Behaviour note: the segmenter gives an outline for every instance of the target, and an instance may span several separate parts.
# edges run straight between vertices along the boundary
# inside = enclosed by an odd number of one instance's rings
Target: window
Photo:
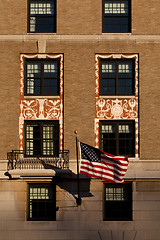
[[[26,155],[29,156],[58,156],[59,150],[59,122],[56,120],[52,121],[50,120],[46,121],[42,121],[26,120],[25,123],[25,145]]]
[[[28,220],[38,221],[42,220],[43,221],[56,220],[56,194],[55,185],[51,184],[29,184],[28,189],[29,187],[28,194]]]
[[[118,33],[131,32],[131,7],[130,0],[103,0],[103,15],[102,13],[103,19],[103,32],[106,33]]]
[[[134,95],[135,90],[134,83],[135,83],[134,78],[134,61],[132,60],[126,60],[122,59],[114,60],[109,60],[101,59],[100,62],[100,95]]]
[[[60,89],[59,85],[60,71],[60,67],[59,60],[50,60],[44,59],[42,60],[26,60],[25,65],[25,95],[46,95],[44,96],[51,95],[59,95],[59,89]]]
[[[126,121],[120,120],[121,121],[115,120],[111,120],[113,121],[100,121],[100,148],[104,151],[111,154],[116,155],[126,155],[130,157],[135,157],[135,122],[131,120]]]
[[[29,0],[29,17],[28,32],[35,33],[55,33],[56,31],[56,6],[55,1],[51,0]]]
[[[103,219],[106,220],[115,220],[119,221],[132,220],[132,185],[131,183],[119,184],[114,184],[106,183],[108,184],[104,184],[104,214]]]

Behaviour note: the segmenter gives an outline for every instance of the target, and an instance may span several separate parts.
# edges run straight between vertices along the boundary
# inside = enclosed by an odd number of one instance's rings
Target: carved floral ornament
[[[37,120],[59,120],[60,128],[60,149],[62,149],[63,133],[63,125],[62,127],[63,119],[63,55],[61,54],[29,54],[22,54],[20,57],[20,87],[19,91],[20,93],[19,114],[19,149],[23,151],[24,131],[24,120],[28,119]],[[38,98],[38,96],[31,99],[29,98],[24,97],[24,62],[25,58],[29,58],[31,59],[35,58],[39,59],[43,58],[51,58],[53,59],[60,58],[60,96],[57,98]]]

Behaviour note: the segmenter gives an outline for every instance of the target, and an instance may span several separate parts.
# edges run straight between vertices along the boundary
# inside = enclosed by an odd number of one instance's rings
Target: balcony
[[[8,171],[13,170],[22,170],[45,169],[52,169],[56,168],[61,169],[69,169],[69,150],[65,150],[55,153],[55,156],[48,156],[42,155],[44,156],[36,155],[38,156],[27,155],[25,151],[17,150],[12,150],[12,151],[7,153],[8,167]]]

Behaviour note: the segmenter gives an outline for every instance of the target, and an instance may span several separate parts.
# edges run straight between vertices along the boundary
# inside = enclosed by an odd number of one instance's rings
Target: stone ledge
[[[70,170],[56,169],[57,170],[51,169],[25,169],[23,170],[17,169],[13,170],[9,170],[8,172],[10,176],[12,179],[23,178],[31,178],[29,177],[36,178],[52,178],[56,176],[59,176],[70,175],[71,171]]]
[[[3,179],[5,180],[9,178],[9,175],[8,177],[7,172],[2,170],[2,172],[0,169],[0,180],[4,180]]]
[[[8,160],[0,159],[0,171],[7,171],[7,168]]]
[[[138,34],[140,35],[117,33],[104,33],[102,34],[98,34],[92,35],[94,34],[87,35],[89,34],[71,34],[67,35],[61,34],[23,34],[25,35],[19,34],[13,34],[9,35],[3,34],[0,35],[0,41],[37,41],[41,40],[41,41],[45,40],[61,42],[61,41],[82,42],[82,41],[86,42],[87,41],[92,42],[115,41],[129,41],[141,43],[155,43],[153,42],[159,43],[160,41],[160,36],[159,34],[155,35],[154,33],[154,35],[148,34],[150,35]]]

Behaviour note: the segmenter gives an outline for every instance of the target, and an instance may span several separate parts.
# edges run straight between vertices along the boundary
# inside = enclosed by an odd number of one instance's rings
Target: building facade
[[[60,240],[155,240],[160,240],[160,128],[159,94],[160,86],[159,76],[160,72],[159,64],[160,54],[159,1],[129,0],[88,0],[84,1],[62,0],[2,0],[0,4],[1,13],[0,18],[0,95],[1,99],[0,110],[0,240]],[[114,184],[80,174],[79,186],[77,181],[76,136],[80,141],[114,155],[129,155],[129,166],[124,179],[126,184]],[[82,203],[77,205],[78,188]]]

